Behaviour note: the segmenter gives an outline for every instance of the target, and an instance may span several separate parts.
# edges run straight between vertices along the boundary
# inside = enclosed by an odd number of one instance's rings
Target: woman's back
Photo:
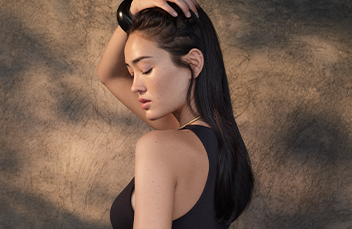
[[[175,188],[175,195],[172,228],[229,228],[223,224],[218,224],[215,218],[214,197],[214,191],[216,175],[217,157],[218,146],[216,137],[211,128],[197,125],[189,125],[183,130],[177,131],[180,136],[176,137],[178,140],[172,139],[175,145],[167,143],[170,146],[165,148],[171,149],[176,146],[178,141],[182,138],[185,144],[184,146],[178,145],[178,160],[175,151],[170,153],[176,155],[171,155],[167,152],[163,152],[169,156],[169,161],[175,163],[175,167],[179,167],[179,178]],[[134,188],[134,179],[116,199],[111,209],[111,221],[114,228],[122,228],[118,225],[128,225],[132,226],[133,222],[125,222],[133,220],[134,214],[130,203],[132,191],[135,189]],[[165,138],[171,137],[169,135],[164,133]],[[129,216],[125,216],[128,211]]]

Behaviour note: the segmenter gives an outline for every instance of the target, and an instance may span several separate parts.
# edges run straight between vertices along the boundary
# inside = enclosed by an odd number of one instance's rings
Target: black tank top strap
[[[215,219],[216,214],[214,202],[214,192],[217,172],[218,142],[215,133],[211,128],[199,125],[190,125],[183,128],[183,129],[187,129],[195,133],[202,143],[207,153],[209,161],[209,172],[205,187],[200,197],[197,202],[192,208],[191,210],[181,217],[172,222],[172,229],[192,229],[196,228],[209,229],[225,229],[230,226],[219,222]],[[131,203],[131,197],[134,187],[134,179],[133,179],[115,200],[111,208],[110,215],[112,226],[115,229],[133,229],[134,212]]]

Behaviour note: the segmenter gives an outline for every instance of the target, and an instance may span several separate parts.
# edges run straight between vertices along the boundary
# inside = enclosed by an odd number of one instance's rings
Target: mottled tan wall
[[[0,0],[0,228],[110,228],[109,209],[112,201],[133,176],[133,151],[136,140],[150,129],[127,110],[101,85],[97,78],[96,68],[106,44],[116,25],[114,12],[120,1],[102,0]],[[290,1],[268,0],[199,0],[201,4],[213,20],[221,41],[233,97],[234,111],[251,156],[256,179],[256,188],[253,201],[249,208],[231,228],[310,228],[343,229],[352,228],[352,10],[351,1],[313,0],[294,0]]]

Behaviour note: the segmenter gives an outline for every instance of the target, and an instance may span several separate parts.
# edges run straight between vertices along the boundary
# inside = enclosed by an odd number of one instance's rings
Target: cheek
[[[176,85],[175,86],[175,81],[174,72],[166,69],[162,69],[162,71],[158,72],[153,84],[153,89],[158,93],[156,94],[161,94],[165,96],[165,95],[169,94],[168,92],[173,89]]]
[[[148,90],[153,91],[153,93],[156,97],[157,100],[162,99],[162,100],[167,99],[169,102],[171,98],[176,99],[175,96],[179,99],[186,96],[190,81],[189,82],[188,76],[190,73],[185,69],[180,69],[172,67],[170,68],[165,67],[156,72],[152,80]]]

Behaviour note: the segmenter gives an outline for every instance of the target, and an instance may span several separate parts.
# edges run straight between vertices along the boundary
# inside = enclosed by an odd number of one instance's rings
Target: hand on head
[[[164,10],[174,17],[177,17],[177,13],[167,2],[167,0],[133,0],[131,5],[130,12],[134,15],[140,11],[144,9],[154,7],[158,7]],[[185,15],[187,17],[191,17],[190,9],[191,10],[198,16],[197,9],[198,4],[196,0],[168,0],[169,2],[173,2],[178,5]]]

